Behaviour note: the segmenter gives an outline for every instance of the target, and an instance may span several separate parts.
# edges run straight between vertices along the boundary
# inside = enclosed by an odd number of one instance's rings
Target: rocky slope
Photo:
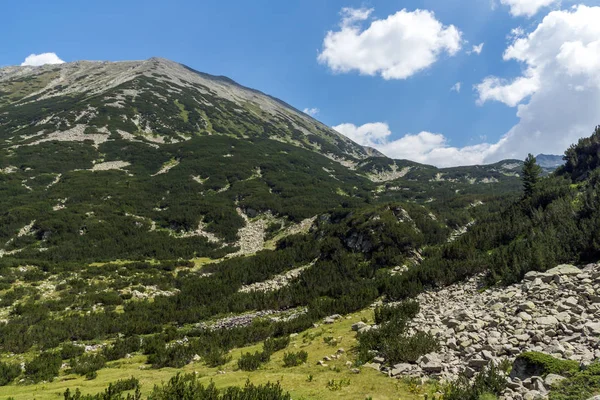
[[[592,264],[579,268],[563,264],[544,273],[529,272],[521,283],[501,288],[483,288],[480,284],[481,276],[434,292],[425,292],[417,297],[422,310],[412,322],[413,328],[431,333],[440,341],[440,351],[422,357],[414,364],[398,364],[391,367],[382,367],[385,360],[369,365],[397,378],[408,375],[441,377],[447,380],[455,380],[461,372],[471,376],[491,362],[498,364],[504,360],[513,361],[517,355],[529,351],[545,353],[560,359],[571,360],[587,364],[600,357],[600,264]],[[532,377],[513,371],[504,399],[524,399],[545,398],[552,380],[561,379],[553,376],[545,381],[538,377]],[[363,324],[358,324],[354,328],[360,331],[374,328]]]
[[[374,155],[382,155],[371,149],[365,149],[335,131],[278,99],[240,85],[230,79],[197,72],[183,65],[162,58],[153,58],[144,61],[104,62],[80,61],[58,65],[7,67],[0,69],[0,140],[5,139],[14,146],[38,144],[50,140],[82,141],[88,139],[98,144],[108,140],[112,131],[126,139],[158,144],[188,140],[193,134],[229,134],[242,137],[263,136],[295,144],[348,162]],[[41,111],[39,106],[33,116],[27,106],[41,103],[50,106]]]

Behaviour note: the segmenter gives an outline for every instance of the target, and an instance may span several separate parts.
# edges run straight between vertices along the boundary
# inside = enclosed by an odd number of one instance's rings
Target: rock
[[[526,312],[524,311],[523,311],[516,315],[524,321],[530,321],[532,320],[532,316]]]
[[[540,325],[544,326],[557,325],[558,321],[556,317],[552,316],[542,316],[544,317],[539,317],[535,319],[535,322]]]
[[[425,372],[430,373],[438,373],[442,372],[443,368],[443,367],[442,363],[436,361],[432,361],[425,364],[421,365],[421,369]]]
[[[373,360],[374,363],[383,364],[385,361],[386,360],[382,357],[375,357]]]
[[[378,371],[381,369],[381,364],[377,363],[366,363],[365,362],[364,367],[369,368],[370,368],[374,369]]]
[[[368,326],[367,324],[361,321],[360,322],[354,323],[351,327],[352,331],[359,331],[360,329],[365,327]]]
[[[401,363],[393,366],[393,368],[391,371],[391,376],[395,376],[405,374],[413,369],[413,365],[406,363]]]
[[[565,275],[569,276],[571,275],[575,275],[575,276],[581,273],[580,269],[572,265],[567,264],[563,264],[546,271],[546,274],[551,275]]]
[[[551,387],[555,385],[566,378],[560,375],[549,373],[544,380],[544,382],[547,387]]]
[[[585,329],[586,328],[594,335],[600,335],[600,322],[594,322],[590,321],[584,324]]]

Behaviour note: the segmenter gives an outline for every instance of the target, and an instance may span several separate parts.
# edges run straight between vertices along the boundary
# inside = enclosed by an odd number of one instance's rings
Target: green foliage
[[[10,383],[16,379],[21,373],[21,368],[19,365],[0,362],[0,386],[4,386]]]
[[[462,375],[455,381],[450,383],[444,390],[443,400],[482,400],[493,399],[504,391],[506,387],[506,378],[500,370],[492,363],[482,371],[476,375],[472,383],[466,376]]]
[[[285,349],[289,345],[290,341],[290,336],[285,336],[280,338],[270,338],[266,339],[263,345],[263,352],[265,353],[272,354],[278,351]]]
[[[540,179],[542,173],[542,169],[536,162],[536,158],[530,153],[525,160],[522,171],[522,177],[524,189],[525,196],[528,197],[532,196],[537,185]]]
[[[25,364],[25,375],[26,379],[34,383],[45,381],[52,381],[59,373],[60,368],[62,364],[61,356],[59,354],[48,352],[43,352],[29,362]]]
[[[253,371],[259,369],[260,365],[269,361],[270,359],[270,354],[265,352],[260,352],[256,351],[258,352],[252,353],[248,352],[242,355],[238,361],[238,366],[241,370],[248,371]]]
[[[549,373],[569,376],[575,374],[579,369],[579,362],[572,360],[562,360],[540,352],[526,352],[519,355],[515,360],[514,365],[521,364],[525,366],[529,369],[535,369],[540,376],[545,376]]]
[[[70,343],[63,343],[61,347],[60,352],[61,357],[63,360],[67,360],[80,356],[85,352],[85,348],[83,346],[77,345]]]
[[[70,371],[75,374],[84,375],[90,379],[92,379],[96,377],[95,373],[106,365],[106,360],[103,355],[99,354],[85,354],[70,360]]]
[[[120,380],[110,384],[103,392],[95,395],[82,395],[81,391],[78,388],[72,395],[70,389],[66,390],[63,395],[65,400],[141,400],[140,384],[137,378],[132,377],[128,379]],[[122,392],[134,390],[134,394],[129,394],[125,397],[122,396]]]
[[[232,387],[222,390],[217,389],[213,383],[205,386],[199,382],[196,374],[181,375],[179,374],[171,378],[168,383],[160,386],[155,386],[151,394],[148,396],[148,400],[174,400],[178,399],[199,400],[259,400],[263,399],[276,400],[291,400],[290,394],[284,392],[278,383],[276,384],[268,383],[265,385],[255,386],[248,381],[243,388],[236,387]]]
[[[406,334],[407,324],[418,312],[420,306],[414,301],[408,301],[396,306],[388,306],[378,307],[375,312],[375,318],[379,325],[379,329],[373,329],[358,335],[358,345],[359,359],[362,363],[372,360],[374,352],[385,358],[388,363],[393,364],[404,362],[414,362],[422,355],[436,350],[439,346],[434,337],[429,334],[420,331],[412,335]]]
[[[284,363],[284,367],[292,367],[300,365],[307,362],[308,356],[308,352],[302,350],[298,352],[285,352],[283,359]]]
[[[566,379],[561,381],[556,387],[553,387],[549,395],[550,400],[575,400],[592,398],[595,394],[600,393],[600,363],[595,363],[574,373]]]

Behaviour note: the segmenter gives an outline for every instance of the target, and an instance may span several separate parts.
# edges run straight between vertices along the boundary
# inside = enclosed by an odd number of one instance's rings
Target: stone
[[[374,369],[378,371],[381,369],[381,364],[375,363],[365,363],[364,366],[365,367]]]
[[[424,372],[431,373],[438,373],[442,372],[443,368],[443,367],[442,363],[436,361],[432,361],[425,364],[421,365],[421,367]]]
[[[521,312],[517,314],[519,315],[516,315],[524,321],[531,321],[533,319],[531,315],[524,311]]]
[[[582,271],[578,268],[572,265],[567,264],[563,264],[546,271],[546,274],[551,275],[560,275],[575,276],[580,274]]]
[[[566,378],[560,375],[549,373],[544,380],[545,385],[549,387],[551,387],[557,384]]]
[[[368,326],[367,324],[361,321],[360,322],[354,323],[351,327],[352,331],[359,331],[360,329],[365,327]]]
[[[558,321],[556,317],[552,316],[542,316],[544,317],[539,317],[535,319],[536,323],[543,326],[556,325],[558,324]]]
[[[596,335],[600,335],[600,322],[594,322],[590,321],[584,324],[585,329],[586,327],[592,334]]]

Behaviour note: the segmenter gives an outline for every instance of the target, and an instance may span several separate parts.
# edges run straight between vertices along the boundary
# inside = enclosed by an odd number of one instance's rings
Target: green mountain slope
[[[61,262],[70,260],[161,259],[201,256],[220,257],[228,253],[251,253],[262,248],[267,238],[333,209],[353,209],[373,202],[414,201],[428,206],[454,229],[472,220],[469,204],[491,203],[500,196],[516,192],[521,186],[516,172],[520,164],[508,162],[501,165],[444,169],[403,161],[394,161],[359,145],[281,101],[227,79],[204,74],[166,59],[129,62],[82,62],[36,67],[9,67],[0,69],[0,224],[0,256]]]

